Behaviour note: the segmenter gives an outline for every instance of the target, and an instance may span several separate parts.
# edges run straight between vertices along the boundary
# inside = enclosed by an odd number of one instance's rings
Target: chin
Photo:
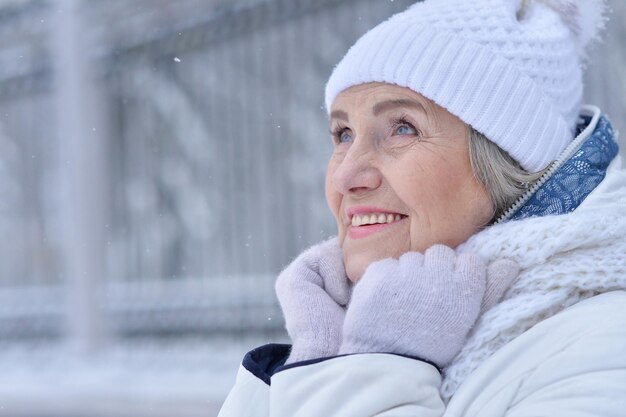
[[[344,252],[344,262],[346,274],[349,280],[353,283],[357,283],[366,272],[367,268],[370,264],[379,260],[391,257],[391,256],[380,255],[380,253],[378,257],[367,254],[361,253],[348,255],[347,257]]]
[[[344,240],[342,246],[344,263],[346,274],[352,283],[356,283],[365,273],[369,265],[380,260],[390,258],[398,259],[403,254],[411,250],[410,245],[405,243],[411,239],[399,239],[394,242],[387,242],[382,243],[379,241],[371,242]]]
[[[344,252],[344,261],[345,271],[348,278],[352,283],[356,283],[360,279],[364,273],[367,266],[363,262],[359,262],[358,258],[358,256],[351,255],[347,256]]]

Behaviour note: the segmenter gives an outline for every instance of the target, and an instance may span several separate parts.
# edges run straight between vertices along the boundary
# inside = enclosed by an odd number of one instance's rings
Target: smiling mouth
[[[383,213],[372,213],[370,214],[354,214],[351,219],[351,226],[357,227],[378,224],[387,224],[399,221],[409,216],[399,214]]]

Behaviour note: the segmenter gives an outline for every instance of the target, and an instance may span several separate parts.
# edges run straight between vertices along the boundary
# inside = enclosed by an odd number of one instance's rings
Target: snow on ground
[[[252,348],[268,342],[285,342],[285,340],[268,340],[261,337],[248,337],[240,340],[226,339],[191,339],[164,341],[126,341],[122,344],[112,344],[98,352],[88,356],[75,354],[66,346],[41,343],[0,344],[0,416],[22,417],[71,416],[107,417],[126,416],[176,417],[197,416],[209,417],[216,415],[223,400],[234,382],[237,370],[243,355]]]

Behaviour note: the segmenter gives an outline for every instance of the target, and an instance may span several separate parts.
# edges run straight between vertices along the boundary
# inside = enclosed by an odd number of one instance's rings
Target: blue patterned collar
[[[619,149],[613,128],[607,117],[601,113],[597,107],[591,106],[584,106],[580,117],[582,121],[577,127],[577,135],[572,143],[553,164],[552,167],[495,223],[501,223],[512,220],[519,220],[530,217],[564,214],[575,210],[605,177],[608,166],[618,153]]]

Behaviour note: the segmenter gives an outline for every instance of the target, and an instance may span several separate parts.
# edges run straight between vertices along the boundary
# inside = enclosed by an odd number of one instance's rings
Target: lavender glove
[[[372,263],[354,289],[345,320],[343,333],[344,338],[338,354],[351,353],[384,352],[403,354],[424,359],[442,367],[448,364],[461,349],[470,330],[482,311],[486,311],[500,299],[520,270],[515,262],[507,260],[497,261],[488,266],[480,257],[470,254],[457,255],[453,249],[442,245],[435,245],[427,250],[424,255],[413,251],[405,254],[398,259],[387,259]]]
[[[341,343],[342,330],[346,307],[350,297],[351,283],[347,277],[345,271],[342,252],[336,237],[308,249],[296,258],[278,277],[275,288],[285,319],[287,331],[292,340],[291,352],[286,364],[314,358],[336,355]]]

